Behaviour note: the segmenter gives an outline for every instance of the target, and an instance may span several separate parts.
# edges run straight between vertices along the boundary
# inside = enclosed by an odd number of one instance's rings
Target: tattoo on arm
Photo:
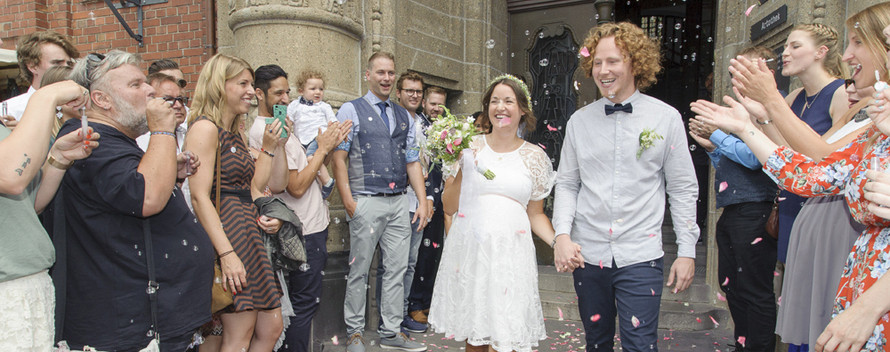
[[[20,168],[15,169],[15,172],[20,176],[22,176],[24,171],[28,166],[31,162],[31,158],[26,154],[24,154],[25,159],[22,163],[22,164]]]

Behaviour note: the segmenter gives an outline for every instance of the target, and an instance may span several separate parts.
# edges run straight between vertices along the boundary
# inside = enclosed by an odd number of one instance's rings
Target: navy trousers
[[[618,268],[613,260],[612,268],[602,267],[595,264],[585,263],[585,267],[575,269],[573,273],[575,290],[578,297],[579,310],[586,334],[586,351],[613,351],[615,330],[615,317],[618,315],[622,348],[626,351],[657,351],[657,330],[662,288],[664,284],[663,271],[663,258]],[[638,321],[638,325],[634,327],[634,321]]]
[[[443,249],[444,235],[444,213],[440,206],[436,208],[431,221],[424,230],[422,242],[418,251],[417,260],[415,267],[414,278],[408,298],[408,311],[424,310],[430,308],[433,290]]]
[[[295,316],[290,318],[290,324],[285,333],[285,340],[279,351],[298,352],[308,351],[311,340],[311,322],[319,307],[322,287],[323,272],[328,255],[326,247],[326,243],[328,236],[328,229],[305,236],[308,268],[304,265],[301,269],[290,272],[288,279],[289,298],[293,306]]]

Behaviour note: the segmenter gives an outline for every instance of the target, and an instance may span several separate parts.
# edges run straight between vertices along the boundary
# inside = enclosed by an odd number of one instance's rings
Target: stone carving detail
[[[371,17],[372,45],[371,52],[379,52],[381,49],[382,14],[380,0],[374,0]]]
[[[812,23],[824,24],[824,21],[826,13],[826,0],[815,0],[814,3],[814,9],[812,13],[813,17]]]

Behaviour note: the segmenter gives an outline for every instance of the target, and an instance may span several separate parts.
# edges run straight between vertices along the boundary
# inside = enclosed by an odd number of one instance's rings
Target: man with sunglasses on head
[[[73,66],[75,58],[79,57],[79,52],[65,36],[52,31],[39,31],[18,38],[16,52],[20,73],[20,81],[30,83],[29,91],[2,102],[4,109],[0,111],[2,123],[11,129],[17,124],[23,113],[30,97],[40,86],[41,79],[46,71],[53,66]]]
[[[153,62],[148,69],[148,75],[150,76],[155,73],[160,73],[165,74],[174,78],[176,83],[184,90],[188,82],[184,78],[183,72],[175,61],[168,59],[161,59]]]

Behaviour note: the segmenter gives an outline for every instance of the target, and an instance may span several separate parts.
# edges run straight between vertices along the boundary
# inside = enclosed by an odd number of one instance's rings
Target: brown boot
[[[424,312],[420,310],[417,310],[409,312],[410,317],[417,322],[423,324],[427,324],[428,322],[427,315],[423,313]]]

